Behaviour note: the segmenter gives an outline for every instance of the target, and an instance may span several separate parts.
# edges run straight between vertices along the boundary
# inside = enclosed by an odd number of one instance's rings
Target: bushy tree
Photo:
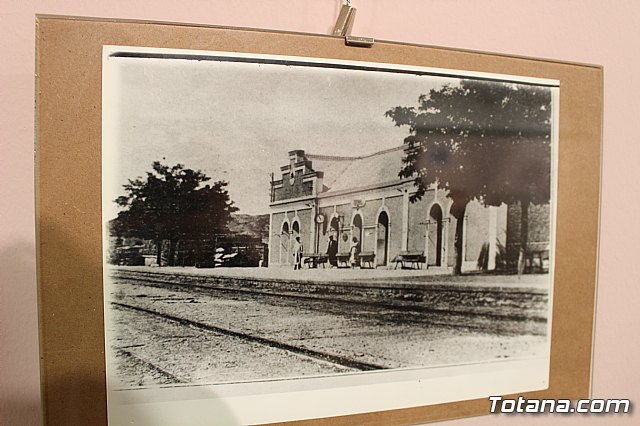
[[[211,185],[201,185],[210,180],[203,172],[186,168],[181,164],[169,167],[157,161],[152,164],[152,171],[146,173],[146,177],[130,180],[124,187],[126,194],[114,200],[122,209],[114,223],[117,235],[137,237],[154,241],[157,248],[157,261],[160,266],[163,241],[169,241],[168,265],[173,265],[177,243],[185,239],[200,239],[212,234],[224,232],[233,212],[237,210],[226,191],[227,182],[219,181]]]
[[[537,204],[548,203],[550,195],[550,166],[551,92],[547,88],[498,82],[463,80],[457,85],[447,85],[439,89],[433,89],[427,94],[420,95],[417,108],[400,106],[390,109],[386,114],[398,126],[408,126],[410,135],[405,139],[406,151],[399,177],[412,177],[417,188],[410,201],[414,202],[422,198],[430,186],[436,183],[447,192],[453,203],[451,213],[457,220],[455,239],[456,261],[454,273],[461,274],[463,220],[468,203],[475,198],[488,205],[519,202],[522,209],[521,249],[526,249],[528,232],[528,208],[531,203]]]

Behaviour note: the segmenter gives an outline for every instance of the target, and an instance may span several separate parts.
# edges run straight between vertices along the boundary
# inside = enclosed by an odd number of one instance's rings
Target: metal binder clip
[[[342,5],[333,33],[334,36],[344,37],[346,45],[360,47],[372,47],[375,39],[366,37],[356,37],[350,35],[354,20],[355,19],[356,9],[351,6],[351,0],[346,0],[346,3]]]

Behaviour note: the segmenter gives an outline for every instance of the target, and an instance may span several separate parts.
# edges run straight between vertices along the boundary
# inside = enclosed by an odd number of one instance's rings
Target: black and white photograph
[[[557,170],[559,85],[553,80],[473,72],[308,58],[107,46],[103,58],[103,207],[105,326],[110,420],[137,404],[149,404],[168,425],[196,410],[211,410],[244,424],[403,408],[548,388],[549,374]],[[233,409],[250,401],[254,410]],[[323,404],[312,404],[322,392]]]

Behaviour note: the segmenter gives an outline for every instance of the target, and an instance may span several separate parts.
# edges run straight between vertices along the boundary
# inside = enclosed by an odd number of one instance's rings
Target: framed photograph
[[[340,38],[222,28],[42,17],[38,27],[38,127],[40,298],[45,423],[55,424],[77,418],[97,424],[205,424],[213,419],[226,424],[257,424],[324,420],[332,424],[420,422],[488,413],[490,396],[521,395],[568,399],[588,396],[596,263],[602,95],[600,67],[379,42],[370,48],[347,47]],[[59,199],[73,187],[69,203]]]

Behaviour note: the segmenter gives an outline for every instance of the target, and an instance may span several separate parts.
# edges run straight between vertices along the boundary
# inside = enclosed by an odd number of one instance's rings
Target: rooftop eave
[[[409,184],[413,183],[414,179],[410,178],[404,178],[406,179],[401,179],[378,184],[356,187],[338,191],[333,191],[329,190],[318,194],[318,198],[328,198],[336,196],[341,196],[354,193],[388,188],[396,186],[400,187]]]
[[[270,203],[269,206],[272,207],[278,206],[291,203],[296,203],[304,201],[314,200],[317,197],[314,195],[308,195],[310,196],[306,196],[294,198],[275,201]]]

